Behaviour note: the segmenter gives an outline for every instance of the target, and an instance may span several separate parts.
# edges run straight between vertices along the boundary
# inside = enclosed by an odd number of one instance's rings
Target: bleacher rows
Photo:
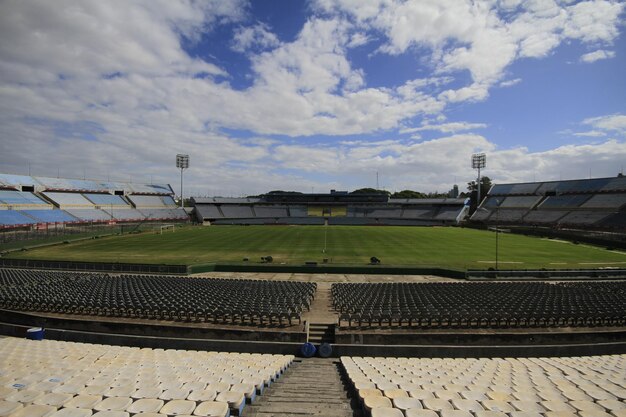
[[[158,220],[187,220],[189,216],[182,210],[177,208],[175,203],[171,196],[138,195],[128,195],[126,201],[122,196],[109,194],[46,192],[41,194],[54,203],[59,209],[32,193],[12,190],[0,190],[0,227],[11,227],[45,223],[73,223],[96,222]]]
[[[626,326],[626,282],[590,282],[559,282],[555,283],[535,282],[465,283],[373,283],[333,284],[331,288],[334,308],[339,314],[339,327],[412,327],[426,329],[516,328]]]
[[[114,417],[144,416],[153,415],[165,416],[184,415],[226,417],[230,415],[241,415],[243,409],[283,374],[293,361],[293,356],[283,355],[206,352],[123,347],[43,340],[35,341],[12,338],[0,338],[0,415],[15,417]]]
[[[196,203],[195,207],[197,215],[200,221],[207,220],[213,221],[228,220],[240,220],[252,224],[272,222],[276,221],[287,222],[294,218],[318,217],[323,218],[322,214],[309,209],[305,206],[294,206],[282,205],[268,206],[249,204],[251,205],[221,204],[202,204]],[[339,219],[347,219],[346,224],[367,224],[367,221],[358,221],[362,219],[368,219],[372,222],[378,219],[386,219],[436,221],[456,221],[463,206],[427,205],[421,205],[417,207],[382,207],[349,206],[345,208],[345,215],[328,216],[330,223]]]
[[[0,269],[0,308],[12,310],[160,320],[248,325],[292,325],[295,319],[300,323],[303,310],[309,308],[316,289],[316,284],[299,282],[192,278],[167,276],[126,275],[112,276],[105,274],[7,269]]]
[[[626,223],[626,177],[613,178],[516,184],[499,184],[492,187],[486,198],[472,216],[472,220],[481,222],[510,224],[562,227],[593,227],[623,230]]]
[[[558,417],[563,416],[586,417],[625,417],[626,411],[626,355],[584,357],[465,359],[439,358],[435,359],[413,358],[342,357],[341,362],[367,417]]]

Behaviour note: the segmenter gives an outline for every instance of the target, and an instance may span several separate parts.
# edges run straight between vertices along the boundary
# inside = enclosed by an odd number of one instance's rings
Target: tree
[[[360,188],[349,193],[352,194],[385,194],[389,195],[391,193],[390,192],[383,190],[379,190],[372,188]]]
[[[484,177],[481,177],[480,196],[481,201],[477,204],[478,206],[486,196],[492,185],[492,182],[490,178],[486,176],[482,176]],[[472,181],[467,183],[469,187],[467,187],[471,194],[477,190],[477,185],[476,181]]]
[[[393,193],[390,197],[396,199],[422,199],[428,197],[423,193],[411,190],[401,190],[403,191]]]

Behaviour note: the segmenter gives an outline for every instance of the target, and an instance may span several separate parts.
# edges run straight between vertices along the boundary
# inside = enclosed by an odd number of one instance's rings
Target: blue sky
[[[0,172],[40,175],[168,182],[178,191],[178,175],[174,162],[176,153],[190,153],[191,167],[185,174],[186,190],[195,195],[250,195],[277,189],[320,192],[375,186],[378,171],[380,186],[390,190],[448,191],[457,182],[461,188],[476,175],[469,165],[472,152],[487,152],[486,174],[497,183],[612,176],[623,170],[626,159],[626,70],[625,2],[611,0],[563,1],[543,0],[421,0],[201,1],[60,1],[11,0],[0,3]]]

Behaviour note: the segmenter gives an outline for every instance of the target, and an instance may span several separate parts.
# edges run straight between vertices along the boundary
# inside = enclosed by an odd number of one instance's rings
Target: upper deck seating
[[[95,205],[98,206],[108,206],[125,207],[130,208],[130,206],[120,195],[104,194],[87,193],[83,195]]]
[[[174,200],[169,196],[140,195],[130,195],[129,198],[137,208],[147,207],[154,208],[171,208],[176,206]]]
[[[537,196],[510,196],[505,198],[500,204],[499,207],[504,208],[529,208],[535,205],[541,198]]]
[[[545,209],[559,209],[578,208],[593,196],[590,194],[573,194],[571,195],[549,196],[542,202],[539,208],[542,210]]]
[[[15,206],[46,206],[50,207],[50,205],[35,195],[29,192],[25,192],[10,190],[0,190],[0,205]]]
[[[112,209],[103,205],[102,210],[111,215],[114,219],[122,221],[129,221],[144,220],[148,219],[148,216],[144,214],[139,210],[134,209],[114,208]]]
[[[613,209],[617,210],[626,205],[626,193],[622,194],[601,194],[595,195],[583,204],[582,203],[581,208],[587,208],[591,209],[598,208],[609,209]]]
[[[95,207],[94,203],[85,198],[82,194],[78,193],[54,192],[43,192],[45,196],[53,201],[62,208],[93,208]]]
[[[187,220],[188,216],[186,212],[182,209],[170,208],[155,208],[151,209],[144,209],[138,210],[147,218],[153,220]]]

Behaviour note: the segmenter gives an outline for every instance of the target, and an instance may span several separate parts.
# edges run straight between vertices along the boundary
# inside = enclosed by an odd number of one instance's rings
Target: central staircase
[[[316,416],[353,417],[362,417],[357,401],[350,397],[347,381],[342,377],[339,361],[319,358],[311,358],[302,360],[296,360],[279,380],[268,388],[255,402],[244,409],[243,417],[259,417]]]

